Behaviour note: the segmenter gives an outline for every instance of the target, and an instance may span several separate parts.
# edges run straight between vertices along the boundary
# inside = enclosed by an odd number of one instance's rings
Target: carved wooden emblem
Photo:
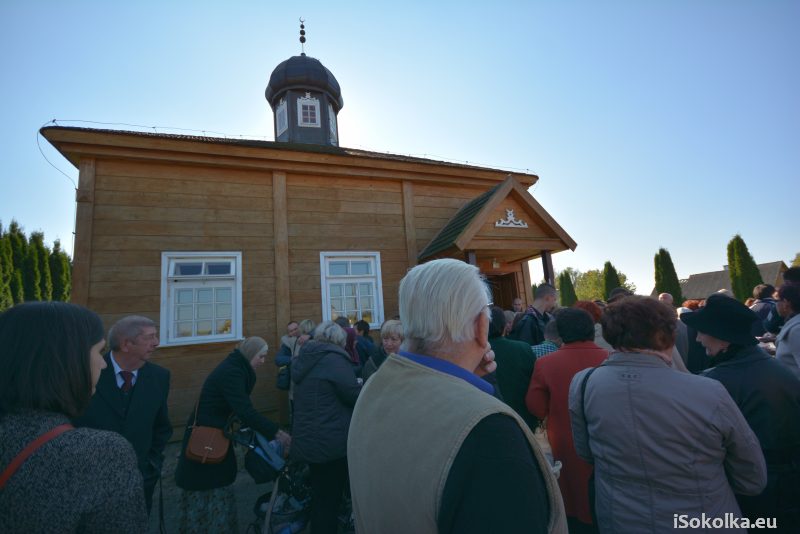
[[[523,228],[528,228],[528,224],[520,219],[517,219],[514,214],[514,209],[506,209],[506,218],[496,221],[495,226],[498,227]]]

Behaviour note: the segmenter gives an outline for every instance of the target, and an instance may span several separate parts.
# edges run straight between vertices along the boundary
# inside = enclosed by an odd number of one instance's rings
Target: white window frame
[[[279,136],[283,133],[288,129],[288,119],[287,104],[285,99],[282,99],[278,106],[276,110],[276,136]]]
[[[308,93],[305,97],[301,97],[297,99],[297,119],[299,127],[314,127],[319,128],[321,127],[320,106],[320,102],[318,98],[311,97]],[[314,107],[315,111],[315,122],[304,122],[303,117],[303,105],[310,105]]]
[[[337,120],[336,115],[333,108],[329,102],[328,107],[329,121],[330,139],[332,143],[338,143],[338,138],[336,122]]]
[[[241,251],[221,252],[206,252],[164,251],[161,256],[161,297],[160,320],[160,346],[176,346],[202,344],[242,340],[242,255]],[[228,260],[233,262],[232,275],[216,275],[198,276],[195,283],[189,287],[205,286],[210,287],[216,287],[223,285],[230,287],[232,296],[231,309],[231,332],[226,334],[186,337],[176,337],[173,328],[175,310],[174,291],[175,287],[185,281],[190,282],[191,278],[184,279],[170,274],[170,267],[180,261],[218,261]]]
[[[323,321],[331,320],[330,290],[328,285],[332,282],[343,281],[358,283],[369,281],[374,283],[375,295],[374,311],[370,328],[379,328],[384,321],[384,317],[380,252],[356,251],[321,251],[320,256],[320,266],[322,309],[322,315]],[[373,274],[362,276],[346,276],[340,277],[328,275],[328,266],[331,261],[361,259],[365,259],[371,262],[373,266]]]

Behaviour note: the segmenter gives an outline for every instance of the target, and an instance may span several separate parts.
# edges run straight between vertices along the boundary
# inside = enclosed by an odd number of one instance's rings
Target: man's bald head
[[[662,302],[671,306],[673,305],[673,296],[669,293],[662,293],[658,295],[658,300]]]

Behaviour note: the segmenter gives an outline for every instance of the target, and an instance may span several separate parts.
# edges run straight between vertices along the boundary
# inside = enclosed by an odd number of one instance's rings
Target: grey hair
[[[108,334],[109,340],[109,347],[111,351],[116,351],[120,350],[123,340],[132,340],[141,334],[144,328],[151,327],[157,327],[156,322],[146,317],[133,315],[122,318],[111,327]]]
[[[545,326],[543,331],[543,335],[545,340],[551,341],[559,345],[561,344],[561,340],[560,336],[558,332],[557,323],[555,320],[551,319]]]
[[[347,336],[345,330],[334,321],[324,321],[317,326],[314,332],[313,340],[325,343],[331,343],[343,347],[345,347]]]
[[[309,335],[313,332],[317,325],[312,320],[308,319],[304,319],[298,324],[301,335]]]
[[[396,335],[402,340],[404,339],[404,335],[403,324],[398,320],[390,320],[385,321],[381,327],[380,334],[381,340],[391,335]]]
[[[465,342],[475,336],[475,319],[480,313],[489,318],[490,292],[477,267],[455,259],[439,259],[413,267],[399,283],[399,302],[400,318],[404,328],[405,341],[402,346],[410,351],[426,354],[453,343]]]

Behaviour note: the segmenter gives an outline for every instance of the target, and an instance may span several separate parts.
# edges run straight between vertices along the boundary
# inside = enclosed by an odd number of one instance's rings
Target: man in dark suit
[[[159,345],[155,322],[145,317],[128,316],[115,323],[109,331],[110,352],[105,356],[107,367],[102,371],[89,407],[84,414],[75,421],[76,425],[117,432],[130,441],[137,455],[138,465],[143,477],[145,498],[149,514],[152,504],[152,496],[161,473],[165,447],[172,433],[172,427],[168,418],[167,401],[170,383],[170,371],[147,361]]]

